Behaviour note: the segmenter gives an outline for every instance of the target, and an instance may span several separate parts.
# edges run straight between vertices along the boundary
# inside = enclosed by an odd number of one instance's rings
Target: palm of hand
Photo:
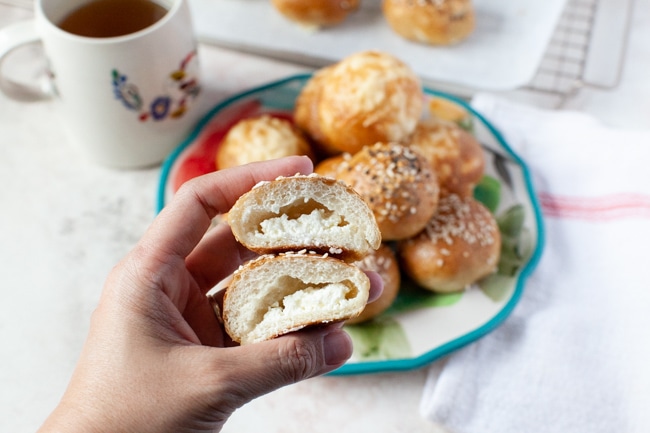
[[[253,345],[229,347],[229,339],[218,321],[206,296],[208,291],[253,255],[236,242],[228,226],[222,224],[208,230],[214,217],[229,210],[238,197],[262,180],[312,171],[312,163],[306,158],[294,157],[227,170],[198,178],[185,184],[158,217],[137,245],[111,272],[92,320],[90,332],[68,389],[57,408],[39,431],[96,432],[187,432],[218,431],[235,409],[255,398],[288,384],[328,372],[342,365],[352,353],[351,341],[337,324],[309,329]],[[370,280],[377,298],[381,289],[381,278],[375,273]]]

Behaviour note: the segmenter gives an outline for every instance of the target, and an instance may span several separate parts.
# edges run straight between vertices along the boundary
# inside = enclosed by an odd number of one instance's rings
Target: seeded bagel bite
[[[345,322],[348,324],[354,324],[363,322],[371,319],[379,315],[390,307],[398,295],[401,279],[398,261],[396,256],[391,247],[384,243],[377,250],[373,251],[361,260],[353,263],[356,266],[365,271],[370,271],[377,272],[383,280],[383,290],[379,298],[367,304],[359,316],[350,319]]]
[[[337,179],[342,180],[360,194],[373,212],[384,241],[409,238],[422,230],[435,212],[438,204],[439,187],[436,175],[427,159],[417,152],[399,143],[384,143],[380,142],[364,148],[343,162],[337,173]]]
[[[419,285],[431,291],[444,293],[464,290],[473,283],[494,272],[497,268],[500,255],[501,239],[497,223],[488,209],[472,197],[463,197],[453,194],[440,197],[438,211],[418,236],[398,242],[398,253],[402,270]]]

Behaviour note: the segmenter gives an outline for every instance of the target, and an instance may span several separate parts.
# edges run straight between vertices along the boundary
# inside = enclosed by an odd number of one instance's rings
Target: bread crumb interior
[[[284,323],[288,320],[309,320],[309,315],[313,314],[315,318],[321,316],[324,311],[338,311],[358,296],[358,290],[351,280],[346,280],[334,282],[316,283],[305,282],[298,278],[287,276],[280,276],[269,287],[267,298],[259,305],[269,305],[268,310],[258,310],[253,320],[253,328],[259,328],[261,333],[267,332],[261,330],[278,323]]]
[[[262,236],[276,238],[285,238],[287,234],[308,233],[314,233],[346,227],[350,224],[345,217],[331,210],[322,204],[311,199],[297,201],[281,208],[278,214],[271,214],[267,215],[259,222],[257,234]]]

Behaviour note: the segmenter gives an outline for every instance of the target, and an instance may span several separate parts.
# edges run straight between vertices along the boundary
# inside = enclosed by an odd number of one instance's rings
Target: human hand
[[[326,373],[340,367],[352,353],[351,341],[338,324],[308,328],[269,341],[245,346],[227,347],[228,338],[218,321],[205,295],[213,286],[255,255],[237,243],[227,225],[222,223],[209,230],[213,217],[228,211],[237,198],[260,181],[297,173],[310,174],[313,168],[310,159],[303,157],[292,157],[220,171],[192,180],[183,185],[133,249],[110,273],[97,308],[92,317],[90,331],[69,386],[59,405],[41,428],[40,432],[176,432],[218,431],[235,409],[257,397],[291,383]],[[372,288],[371,299],[376,298],[381,290],[381,278],[376,274],[369,274]]]

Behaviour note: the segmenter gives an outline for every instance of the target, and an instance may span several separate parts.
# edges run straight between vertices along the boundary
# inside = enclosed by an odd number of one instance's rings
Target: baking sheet
[[[427,84],[462,93],[484,90],[511,90],[528,84],[536,71],[567,0],[514,0],[475,0],[477,26],[473,34],[459,45],[448,47],[433,47],[408,41],[395,34],[384,20],[381,11],[381,0],[364,0],[361,7],[340,25],[317,31],[309,31],[287,20],[274,9],[269,0],[189,0],[199,41],[283,59],[317,67],[336,61],[355,52],[370,49],[377,49],[390,52],[409,64]]]

